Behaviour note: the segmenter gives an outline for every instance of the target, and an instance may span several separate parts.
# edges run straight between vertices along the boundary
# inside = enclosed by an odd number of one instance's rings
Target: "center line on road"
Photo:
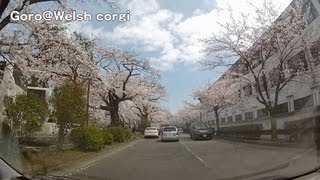
[[[207,164],[206,163],[203,159],[198,156],[193,152],[191,150],[186,144],[183,144],[187,151],[189,152],[201,162],[204,166],[204,167],[208,168]]]

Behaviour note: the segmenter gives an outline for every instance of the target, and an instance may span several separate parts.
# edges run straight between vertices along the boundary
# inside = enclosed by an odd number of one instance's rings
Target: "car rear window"
[[[155,128],[151,127],[147,127],[146,130],[158,130]]]
[[[176,131],[176,128],[174,127],[166,127],[166,129],[165,127],[163,131],[167,132],[172,131]]]
[[[208,129],[210,128],[206,125],[195,125],[195,129]]]

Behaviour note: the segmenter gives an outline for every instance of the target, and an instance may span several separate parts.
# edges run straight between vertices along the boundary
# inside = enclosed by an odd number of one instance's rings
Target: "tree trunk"
[[[275,142],[278,141],[277,125],[276,119],[274,115],[274,110],[272,109],[273,110],[269,110],[269,114],[271,126],[271,141]]]
[[[215,115],[216,119],[216,135],[219,136],[220,135],[219,128],[219,117],[218,108],[214,108]]]
[[[114,106],[110,108],[111,124],[111,126],[121,126],[120,118],[119,113],[119,104],[118,104],[114,105]]]
[[[65,128],[62,124],[61,126],[60,124],[58,134],[58,139],[57,150],[59,151],[63,150],[64,138],[65,132],[64,134]]]
[[[315,121],[314,134],[314,139],[316,147],[317,161],[318,164],[320,161],[320,116],[317,116],[314,121]]]
[[[86,101],[87,99],[86,106],[86,113],[87,117],[85,125],[89,125],[89,113],[90,99],[90,81],[89,79],[87,86],[87,97]]]
[[[148,119],[148,115],[142,115],[141,118],[140,126],[139,127],[139,131],[143,133],[146,128],[147,127],[151,125]]]

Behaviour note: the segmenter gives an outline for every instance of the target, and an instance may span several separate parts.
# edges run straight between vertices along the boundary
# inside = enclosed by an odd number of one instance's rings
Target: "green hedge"
[[[100,128],[93,126],[85,126],[73,130],[71,134],[72,141],[74,142],[76,146],[85,151],[96,151],[101,150],[104,146],[104,137],[103,132]]]
[[[118,142],[118,143],[127,141],[131,139],[132,135],[131,130],[127,129],[128,128],[118,127],[110,127],[106,129],[105,128],[105,133],[109,133],[113,135],[113,138],[114,142]]]
[[[110,145],[114,143],[114,137],[112,133],[106,129],[103,130],[103,137],[105,146],[106,145]]]

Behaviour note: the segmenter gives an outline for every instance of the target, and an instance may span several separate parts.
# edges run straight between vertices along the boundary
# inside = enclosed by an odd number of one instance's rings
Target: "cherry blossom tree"
[[[41,23],[45,23],[62,24],[68,22],[62,21],[44,21],[42,22],[33,20],[29,21],[16,21],[12,20],[10,15],[14,11],[25,14],[38,13],[45,12],[41,5],[47,5],[47,10],[56,10],[71,11],[75,10],[76,3],[87,3],[87,1],[81,1],[57,0],[2,0],[0,3],[0,54],[1,60],[7,61],[11,63],[16,60],[20,60],[16,53],[18,48],[19,54],[25,53],[29,54],[31,52],[22,47],[29,45],[33,45],[34,42],[30,42],[29,39],[30,33],[31,35],[36,26],[37,27],[41,28]],[[105,6],[108,8],[117,8],[119,7],[117,2],[113,2],[106,0],[96,0],[92,2],[99,6]]]
[[[176,123],[180,124],[184,124],[187,126],[188,126],[192,123],[200,121],[200,116],[202,109],[201,105],[199,104],[195,104],[185,101],[184,101],[182,106],[174,116],[173,119],[175,122]]]
[[[102,87],[99,94],[104,104],[100,106],[101,109],[109,112],[111,117],[111,126],[117,126],[121,125],[119,114],[119,106],[121,102],[131,101],[135,98],[141,94],[142,85],[143,81],[142,77],[149,76],[157,76],[157,72],[151,67],[148,60],[142,59],[138,57],[133,53],[125,52],[119,49],[113,48],[105,48],[100,51],[100,57],[99,63],[105,72],[105,74],[102,80]]]
[[[140,95],[133,99],[134,104],[135,104],[134,108],[136,109],[135,114],[140,117],[139,130],[143,130],[150,125],[153,121],[157,121],[157,117],[154,116],[161,114],[163,110],[164,111],[165,111],[161,103],[162,100],[165,100],[166,94],[165,88],[154,79],[146,79],[142,81]]]
[[[138,129],[140,118],[136,113],[134,107],[135,105],[133,101],[126,101],[121,103],[120,104],[119,113],[121,124],[122,122],[123,126],[127,126],[129,128],[133,130],[131,131],[135,131]]]
[[[84,38],[81,34],[75,33],[68,35],[65,30],[65,28],[50,24],[42,24],[34,30],[30,41],[33,41],[33,46],[26,47],[32,52],[27,58],[20,57],[21,64],[27,64],[23,67],[28,67],[27,71],[39,77],[46,79],[50,79],[50,84],[59,84],[66,80],[70,81],[76,84],[86,82],[90,79],[98,78],[99,68],[93,56],[95,46],[94,41]]]
[[[239,84],[231,77],[225,73],[225,75],[217,81],[215,82],[206,84],[205,86],[193,92],[193,96],[194,98],[199,100],[201,108],[204,109],[213,110],[215,114],[216,126],[216,132],[218,136],[219,134],[219,115],[222,109],[226,108],[239,102],[239,98],[238,93],[234,90],[238,88]]]
[[[230,59],[235,57],[240,59],[230,67],[230,71],[236,79],[242,82],[243,86],[249,85],[254,91],[253,95],[257,101],[264,105],[270,117],[271,129],[271,139],[274,141],[278,140],[275,114],[277,113],[279,96],[284,88],[291,82],[296,81],[297,75],[304,74],[308,69],[308,58],[305,54],[305,49],[309,44],[309,38],[305,30],[314,18],[316,12],[310,1],[304,1],[294,0],[284,13],[280,15],[273,4],[268,1],[264,1],[261,7],[255,6],[255,14],[244,14],[236,18],[231,15],[231,20],[221,25],[221,31],[215,34],[211,37],[203,40],[205,46],[204,51],[208,54],[208,59],[202,62],[205,67],[212,69],[222,65],[230,65]]]

